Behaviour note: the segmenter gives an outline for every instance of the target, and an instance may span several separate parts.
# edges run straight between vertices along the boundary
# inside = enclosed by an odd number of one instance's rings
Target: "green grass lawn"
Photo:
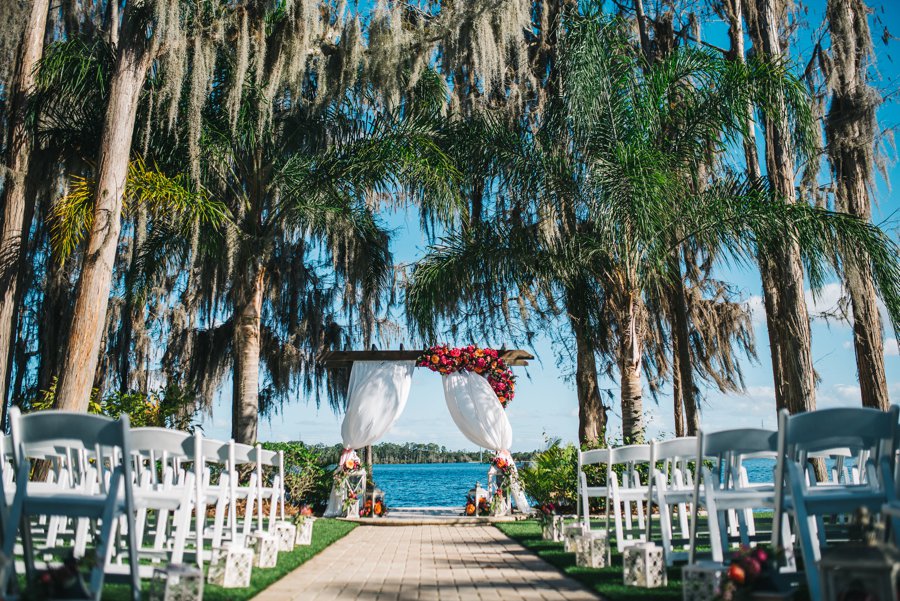
[[[252,598],[264,589],[277,581],[336,541],[342,538],[357,526],[356,524],[332,519],[319,519],[314,523],[312,544],[308,546],[297,546],[293,551],[279,553],[276,567],[268,569],[253,568],[250,587],[242,589],[226,589],[208,584],[204,584],[204,601],[244,601]],[[104,600],[117,601],[127,601],[130,597],[130,589],[127,585],[117,584],[109,584],[104,587],[103,596]],[[150,581],[143,581],[144,596],[146,597]]]
[[[612,547],[612,565],[606,568],[594,569],[577,567],[574,553],[563,552],[563,544],[543,540],[540,522],[536,520],[519,521],[495,524],[501,531],[530,550],[565,574],[581,582],[589,588],[596,591],[610,601],[623,601],[656,599],[665,600],[681,599],[681,567],[668,569],[668,586],[664,588],[647,589],[624,586],[622,572],[622,556]]]

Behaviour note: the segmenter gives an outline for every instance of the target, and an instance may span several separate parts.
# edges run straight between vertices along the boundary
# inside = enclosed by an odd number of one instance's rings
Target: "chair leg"
[[[800,473],[794,464],[788,464],[794,520],[797,528],[801,552],[803,558],[807,584],[811,601],[822,601],[818,569],[819,552],[817,540],[813,531],[816,516],[810,516],[805,505],[802,501],[803,486]]]
[[[105,569],[110,551],[110,543],[115,532],[115,528],[118,522],[115,512],[117,501],[115,495],[111,495],[105,506],[101,519],[101,527],[96,546],[96,562],[91,571],[90,590],[95,601],[100,601],[105,575]],[[111,480],[109,490],[118,490],[120,477],[117,471]]]
[[[167,540],[169,517],[170,511],[167,509],[157,510],[156,530],[154,536],[154,550],[162,550],[165,546]]]
[[[713,492],[707,489],[706,500],[708,526],[713,560],[720,563],[724,562],[724,547],[727,546],[727,531],[723,533],[718,509]],[[723,538],[726,542],[723,546]]]

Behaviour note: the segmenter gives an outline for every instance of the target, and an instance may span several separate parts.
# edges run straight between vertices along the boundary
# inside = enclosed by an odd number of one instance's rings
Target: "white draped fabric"
[[[521,512],[530,512],[530,506],[518,482],[517,470],[508,450],[512,442],[512,428],[506,413],[486,378],[470,372],[456,372],[442,377],[446,404],[453,420],[462,433],[472,442],[484,448],[491,449],[508,460],[512,467],[511,492],[512,499]]]
[[[415,365],[414,361],[358,361],[353,363],[350,377],[347,410],[341,428],[344,449],[358,449],[374,443],[387,433],[404,409],[409,395],[413,370]]]
[[[462,433],[471,441],[481,447],[499,452],[508,450],[512,441],[512,429],[505,411],[486,378],[471,372],[456,372],[442,377],[446,403],[453,420]]]
[[[352,366],[349,385],[347,410],[341,428],[342,441],[345,449],[340,460],[341,465],[348,459],[356,458],[354,449],[362,448],[375,442],[386,434],[402,413],[408,398],[415,361],[355,361]],[[325,514],[328,517],[342,514],[345,491],[336,485],[333,488]]]

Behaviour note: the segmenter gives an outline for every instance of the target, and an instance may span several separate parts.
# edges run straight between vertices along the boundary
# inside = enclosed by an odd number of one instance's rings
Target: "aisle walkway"
[[[254,601],[370,600],[413,601],[419,600],[494,601],[542,600],[547,601],[596,601],[597,597],[491,526],[461,527],[455,526],[360,526],[342,539],[257,596]]]

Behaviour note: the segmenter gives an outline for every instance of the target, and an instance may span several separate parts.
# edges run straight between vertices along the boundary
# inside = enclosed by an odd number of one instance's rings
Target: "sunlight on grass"
[[[250,587],[243,589],[226,589],[208,584],[204,585],[204,601],[244,601],[250,599],[267,587],[273,584],[335,542],[343,537],[356,527],[356,524],[332,519],[317,519],[314,525],[312,545],[295,547],[293,551],[279,553],[277,566],[270,569],[253,568]],[[119,584],[104,586],[103,599],[111,601],[127,601],[131,598],[129,586]],[[143,580],[142,586],[145,597],[149,588],[149,580]]]
[[[598,592],[606,599],[613,601],[623,601],[657,599],[664,600],[681,598],[681,567],[669,569],[668,576],[668,586],[664,588],[646,589],[624,586],[622,572],[622,556],[613,548],[611,567],[596,569],[576,567],[575,554],[563,552],[563,544],[542,540],[540,523],[535,520],[522,521],[496,524],[499,529],[508,536],[530,550],[565,574],[579,581],[587,587]]]

